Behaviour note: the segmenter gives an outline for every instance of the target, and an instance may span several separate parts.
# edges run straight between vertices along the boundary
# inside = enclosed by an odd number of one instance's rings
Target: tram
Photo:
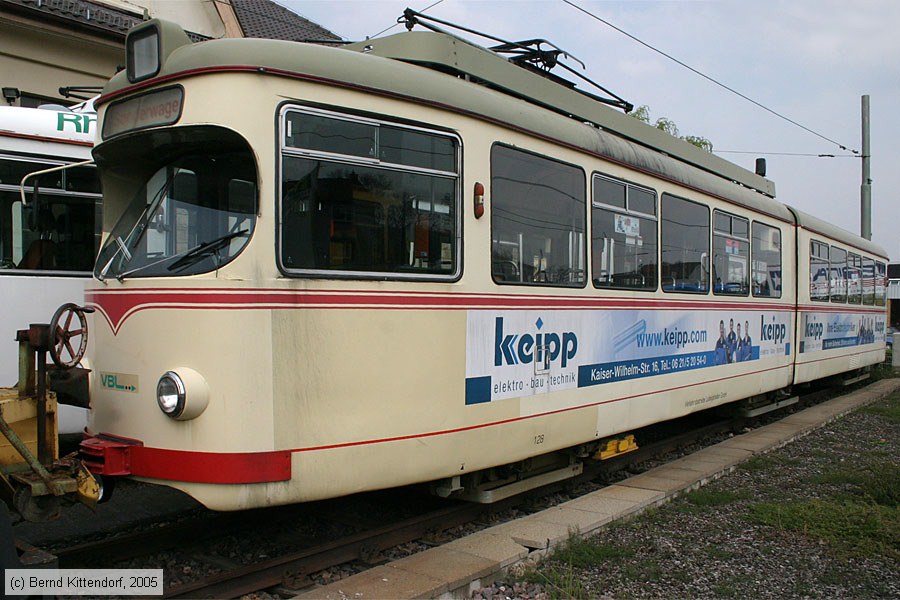
[[[91,314],[91,421],[80,454],[93,473],[105,478],[128,476],[181,489],[215,510],[231,510],[320,499],[426,481],[437,494],[490,502],[529,485],[569,477],[638,428],[713,407],[776,404],[787,398],[793,385],[832,376],[855,377],[885,358],[884,249],[776,200],[773,182],[630,118],[624,103],[585,93],[545,72],[547,53],[516,43],[514,59],[440,31],[411,31],[340,48],[270,40],[212,40],[194,44],[177,25],[152,19],[127,34],[127,69],[109,82],[97,103],[100,138],[93,151],[104,191],[103,240],[86,295]]]
[[[70,108],[54,105],[43,108],[0,106],[0,307],[0,387],[15,386],[18,376],[18,352],[14,341],[18,330],[32,323],[46,323],[57,308],[66,303],[83,303],[85,281],[90,280],[101,232],[101,197],[98,173],[90,162],[97,121],[91,100]],[[86,422],[85,408],[60,405],[60,432],[80,434]]]

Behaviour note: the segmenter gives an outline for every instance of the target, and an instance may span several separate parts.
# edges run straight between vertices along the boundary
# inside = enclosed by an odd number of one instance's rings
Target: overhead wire
[[[810,153],[780,152],[748,151],[723,150],[716,149],[716,154],[724,153],[739,154],[754,154],[760,156],[766,155],[781,156],[813,157],[836,158],[862,158],[862,155],[846,154]]]
[[[853,157],[857,158],[861,156],[860,151],[848,147],[772,109],[676,58],[670,54],[653,46],[621,28],[580,6],[572,0],[561,0],[566,4],[622,34],[636,42],[672,61],[686,69],[783,120],[788,122],[844,150],[853,153],[849,155],[837,155],[818,153],[796,153],[774,152],[760,153],[745,151],[738,151],[716,150],[716,153],[756,154],[788,156],[823,157],[834,158]],[[242,10],[264,17],[290,24],[287,20],[261,13],[244,4]],[[366,38],[367,39],[375,38],[400,25],[400,22],[394,24]],[[437,0],[418,12],[424,12],[442,3],[445,0]],[[295,11],[276,1],[275,3],[291,12]]]
[[[764,110],[824,140],[837,146],[843,150],[851,152],[855,155],[860,155],[859,151],[848,147],[770,108],[710,76],[703,73],[671,55],[655,47],[580,6],[571,0],[561,0],[566,4],[615,30],[651,50],[663,56],[714,84],[721,87]]]

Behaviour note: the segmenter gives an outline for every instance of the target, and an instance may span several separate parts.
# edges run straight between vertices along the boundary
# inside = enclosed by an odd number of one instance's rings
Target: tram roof
[[[511,63],[494,52],[448,34],[432,32],[407,32],[339,48],[286,41],[255,39],[218,39],[193,44],[178,25],[153,19],[132,30],[129,36],[155,26],[160,29],[160,70],[148,85],[182,74],[201,74],[219,70],[241,70],[300,78],[331,85],[341,85],[402,99],[417,101],[501,124],[575,148],[582,149],[618,163],[700,190],[793,223],[795,217],[784,205],[773,200],[775,191],[773,182],[604,105],[592,97]],[[101,103],[132,87],[123,70],[107,83]]]
[[[882,258],[887,259],[888,253],[884,248],[849,231],[790,206],[791,211],[795,214],[797,225],[810,231],[813,235],[818,234],[825,236],[833,240]]]
[[[770,197],[775,197],[775,187],[773,182],[754,173],[608,106],[577,88],[560,84],[556,80],[520,66],[490,50],[449,34],[427,31],[412,31],[352,44],[346,48],[415,64],[453,74],[464,75],[471,79],[550,110],[614,133],[629,140],[682,160],[699,168],[758,191]]]

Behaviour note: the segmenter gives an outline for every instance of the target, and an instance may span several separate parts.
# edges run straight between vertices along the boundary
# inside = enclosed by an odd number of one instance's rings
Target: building
[[[887,322],[889,326],[900,328],[900,263],[888,264],[887,271],[887,289],[888,317]]]
[[[0,0],[0,85],[3,89],[3,99],[8,105],[33,106],[49,103],[69,104],[94,95],[124,64],[124,36],[131,27],[149,18],[161,18],[177,22],[197,40],[225,37],[253,37],[292,40],[339,41],[339,36],[269,0],[178,0]]]

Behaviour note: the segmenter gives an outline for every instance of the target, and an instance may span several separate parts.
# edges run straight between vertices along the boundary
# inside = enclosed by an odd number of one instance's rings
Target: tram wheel
[[[101,475],[93,475],[98,484],[100,489],[100,496],[99,494],[98,504],[102,504],[107,502],[111,499],[114,492],[117,479],[114,477],[105,477]]]
[[[24,519],[28,521],[37,523],[51,521],[57,519],[61,513],[61,503],[59,498],[51,495],[37,496],[33,496],[30,487],[23,486],[15,490],[13,497],[13,504],[15,508]]]

